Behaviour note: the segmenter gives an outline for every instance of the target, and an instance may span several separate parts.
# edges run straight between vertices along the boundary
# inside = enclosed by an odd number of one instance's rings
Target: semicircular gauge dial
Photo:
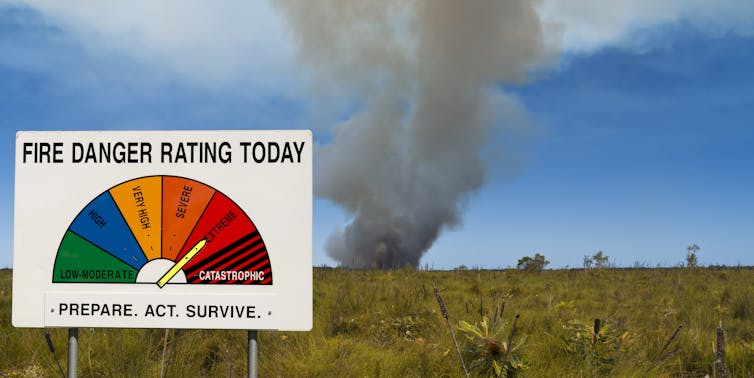
[[[53,283],[155,283],[162,288],[167,284],[238,284],[269,285],[273,284],[271,263],[264,241],[252,220],[239,206],[223,193],[201,182],[183,177],[162,175],[141,177],[118,184],[93,199],[75,218],[65,233],[57,252],[53,273]]]

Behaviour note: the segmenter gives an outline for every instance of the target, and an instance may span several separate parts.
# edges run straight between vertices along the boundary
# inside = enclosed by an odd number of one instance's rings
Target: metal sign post
[[[69,328],[68,333],[68,378],[73,378],[77,377],[77,371],[78,349],[78,328]]]
[[[257,365],[258,343],[258,339],[257,341],[258,334],[257,330],[248,330],[247,334],[248,354],[248,378],[257,378]]]

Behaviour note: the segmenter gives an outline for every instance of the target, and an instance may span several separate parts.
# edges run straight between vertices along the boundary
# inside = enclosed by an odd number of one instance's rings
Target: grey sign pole
[[[78,328],[69,328],[68,331],[68,378],[76,378],[77,376],[78,345]]]
[[[248,356],[248,378],[257,378],[257,358],[258,348],[257,337],[258,335],[257,330],[247,330]]]

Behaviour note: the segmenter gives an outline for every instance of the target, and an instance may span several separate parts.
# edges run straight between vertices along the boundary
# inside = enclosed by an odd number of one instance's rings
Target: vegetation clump
[[[697,244],[693,244],[687,247],[686,266],[689,268],[697,268],[698,266],[698,261],[696,253],[701,249]]]
[[[514,340],[515,321],[509,332],[510,336],[507,341],[503,340],[504,322],[490,325],[486,315],[482,320],[473,324],[463,321],[459,322],[458,329],[466,337],[467,341],[464,351],[464,359],[469,361],[469,368],[479,376],[506,377],[514,376],[527,368],[526,364],[519,355],[524,339],[520,337]]]
[[[611,262],[610,264],[609,256],[603,253],[603,251],[599,251],[591,256],[585,255],[583,261],[583,265],[586,270],[593,267],[599,269],[611,267]]]
[[[622,354],[621,343],[629,334],[618,335],[609,324],[605,324],[599,319],[594,319],[593,326],[585,322],[577,320],[570,321],[563,327],[567,331],[567,335],[564,340],[564,348],[566,352],[581,360],[585,361],[588,369],[601,375],[610,373],[615,366],[621,352]]]
[[[538,272],[543,270],[550,262],[544,256],[539,253],[535,253],[535,257],[525,256],[518,260],[517,269],[530,272]]]

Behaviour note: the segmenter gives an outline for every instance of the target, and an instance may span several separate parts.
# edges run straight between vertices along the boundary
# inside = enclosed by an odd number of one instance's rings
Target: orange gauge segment
[[[175,260],[189,235],[215,192],[213,188],[196,181],[181,177],[165,176],[163,180],[162,217],[163,221],[162,226],[162,257],[171,260]]]
[[[158,176],[140,178],[126,182],[112,188],[110,192],[122,215],[133,233],[148,261],[161,256],[161,223],[162,179]]]

